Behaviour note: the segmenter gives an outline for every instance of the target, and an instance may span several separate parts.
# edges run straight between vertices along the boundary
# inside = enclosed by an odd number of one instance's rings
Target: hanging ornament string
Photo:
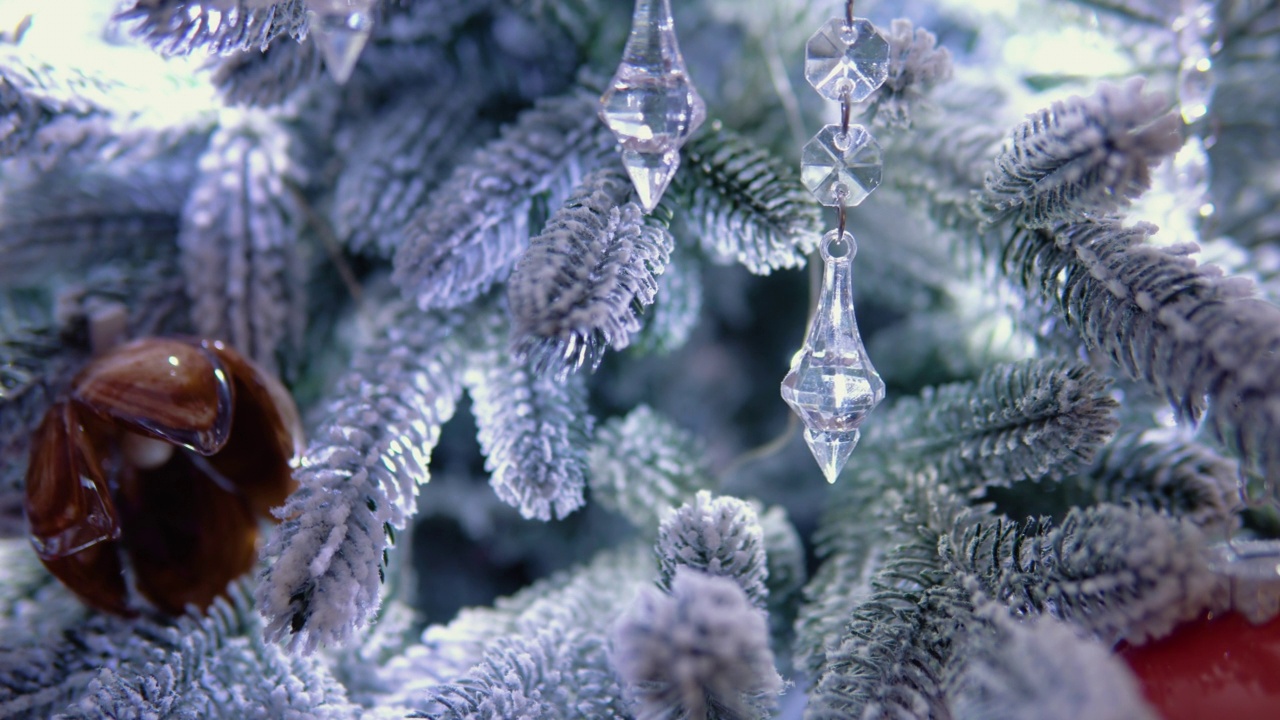
[[[825,234],[819,247],[824,264],[823,287],[802,348],[795,356],[781,386],[781,395],[805,425],[804,438],[829,483],[836,480],[860,438],[860,425],[884,398],[885,386],[868,357],[857,327],[852,298],[852,262],[857,250],[856,240],[846,229],[846,208],[859,204],[881,183],[882,149],[864,126],[851,124],[852,106],[875,90],[888,78],[888,44],[868,20],[853,16],[853,1],[848,1],[843,18],[831,18],[806,44],[805,73],[810,84],[822,95],[841,104],[840,124],[825,125],[802,150],[801,180],[822,204],[837,208],[837,228]]]
[[[676,38],[669,0],[636,0],[630,32],[621,62],[601,100],[600,117],[618,139],[623,162],[646,214],[654,209],[674,176],[680,162],[679,149],[706,119],[705,103],[691,82]]]

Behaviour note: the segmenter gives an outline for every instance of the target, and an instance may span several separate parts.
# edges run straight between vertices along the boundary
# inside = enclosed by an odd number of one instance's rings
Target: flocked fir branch
[[[1209,536],[1232,529],[1237,524],[1240,501],[1238,490],[1239,467],[1238,463],[1191,439],[1160,437],[1168,433],[1150,431],[1143,433],[1128,433],[1117,438],[1099,452],[1091,466],[1083,473],[1096,501],[1119,504],[1132,503],[1183,518],[1197,525]]]
[[[962,656],[961,667],[949,674],[944,689],[947,705],[954,717],[979,717],[997,720],[1033,717],[1057,720],[1088,717],[1109,720],[1153,720],[1157,716],[1142,698],[1142,692],[1131,672],[1101,643],[1082,636],[1077,629],[1046,616],[1016,618],[1004,606],[984,599],[974,609],[969,627],[959,633],[957,655]],[[1083,678],[1082,682],[1062,683],[1061,678]]]
[[[1114,221],[1076,223],[1054,230],[1040,229],[1020,231],[1005,250],[1006,270],[1029,290],[1042,293],[1091,348],[1101,351],[1132,376],[1140,378],[1167,399],[1181,418],[1194,422],[1207,412],[1206,421],[1220,439],[1262,475],[1274,492],[1280,472],[1280,452],[1276,452],[1280,422],[1275,401],[1277,356],[1270,350],[1280,339],[1280,309],[1252,297],[1253,285],[1243,278],[1224,278],[1212,267],[1201,267],[1185,255],[1186,248],[1162,248],[1147,242],[1155,227],[1145,224],[1126,226]]]
[[[263,50],[280,37],[298,39],[305,36],[308,27],[304,0],[198,0],[192,3],[185,0],[129,0],[116,12],[116,18],[127,25],[131,34],[164,55],[184,55],[199,51],[222,54],[250,49]]]
[[[605,148],[612,144],[595,116],[596,97],[578,87],[563,96],[540,102],[505,129],[502,137],[487,144],[462,164],[431,194],[420,212],[410,220],[395,256],[395,281],[421,308],[452,307],[474,299],[507,272],[527,245],[532,197],[545,193],[551,206],[557,206],[583,175],[601,162]]]
[[[404,240],[410,221],[446,176],[452,166],[495,132],[493,124],[478,116],[481,94],[460,92],[462,83],[448,82],[431,93],[401,98],[394,104],[383,109],[371,123],[363,123],[351,129],[343,143],[349,144],[347,163],[336,182],[332,212],[333,224],[339,239],[356,252],[391,258]]]
[[[1151,185],[1150,169],[1177,150],[1182,144],[1177,115],[1167,112],[1167,101],[1157,94],[1143,94],[1144,80],[1136,77],[1122,86],[1104,84],[1089,98],[1074,97],[1031,115],[1026,122],[1014,130],[1011,144],[996,159],[996,168],[987,175],[985,193],[980,201],[994,220],[1012,217],[1026,227],[1040,227],[1073,217],[1097,217],[1126,206]]]
[[[953,532],[941,540],[940,550],[954,571],[977,579],[984,592],[1023,614],[1045,613],[1075,623],[1108,645],[1125,638],[1137,643],[1168,634],[1177,623],[1224,606],[1223,588],[1210,570],[1203,537],[1193,523],[1144,510],[1102,505],[1084,510],[1074,509],[1058,524],[1046,519],[1028,519],[1024,524],[1001,519]]]
[[[711,126],[682,149],[686,171],[677,176],[672,189],[688,212],[681,215],[705,252],[719,262],[738,262],[755,274],[767,274],[777,269],[797,267],[803,264],[804,256],[816,247],[821,231],[819,207],[802,188],[794,170],[748,140],[715,122]]]
[[[625,349],[641,326],[640,314],[652,304],[658,288],[656,279],[665,269],[673,247],[672,237],[660,216],[670,217],[670,209],[660,205],[648,217],[632,199],[634,190],[623,169],[612,164],[587,175],[562,206],[551,215],[541,233],[533,236],[507,284],[507,298],[513,321],[513,353],[528,360],[536,370],[561,378],[584,367],[595,371],[607,348]]]
[[[287,132],[268,116],[247,113],[234,120],[226,117],[200,159],[198,177],[184,207],[177,237],[195,330],[203,337],[222,339],[267,369],[280,368],[301,344],[306,312],[305,284],[307,264],[300,241],[307,215],[300,194],[305,178]]]
[[[586,484],[587,446],[595,423],[587,410],[584,379],[575,375],[562,380],[539,373],[507,352],[504,333],[498,333],[498,347],[489,346],[469,360],[464,382],[472,398],[480,445],[491,475],[491,483],[498,497],[518,510],[523,517],[542,520],[563,519],[583,505]]]
[[[462,389],[462,370],[465,354],[461,328],[470,319],[464,311],[446,315],[424,315],[403,306],[398,312],[386,311],[379,337],[353,360],[353,369],[338,382],[323,425],[314,433],[295,476],[300,486],[279,513],[283,521],[262,553],[269,564],[262,574],[256,596],[270,635],[312,648],[341,641],[367,622],[377,609],[389,545],[416,512],[418,485],[429,480],[429,452],[438,439],[441,425],[452,416]]]
[[[265,49],[251,48],[209,60],[207,66],[211,75],[210,80],[226,104],[232,106],[272,107],[281,104],[299,90],[320,77],[323,68],[320,54],[314,41],[273,43]]]
[[[987,487],[1027,480],[1061,479],[1088,462],[1118,426],[1113,414],[1117,404],[1107,393],[1109,382],[1083,365],[1067,361],[1038,360],[992,367],[973,383],[959,383],[926,389],[916,398],[905,398],[881,416],[868,433],[868,445],[884,445],[884,450],[898,456],[893,462],[912,467],[931,467],[953,487],[979,494]]]
[[[950,50],[938,46],[936,36],[925,28],[915,28],[910,20],[898,18],[893,20],[884,36],[888,43],[890,55],[889,74],[884,83],[860,102],[860,108],[872,122],[884,127],[910,127],[913,114],[919,111],[927,102],[927,93],[935,85],[949,80],[953,71]]]
[[[703,449],[695,437],[646,405],[640,405],[625,416],[606,420],[597,429],[588,454],[588,479],[592,501],[623,514],[635,527],[647,532],[656,532],[666,511],[675,509],[693,499],[697,491],[711,488],[712,476]]]
[[[651,590],[642,594],[616,627],[614,638],[614,661],[630,695],[638,702],[638,718],[702,718],[721,720],[768,717],[782,686],[773,662],[764,615],[751,601],[747,592],[731,578],[704,574],[689,566],[678,566],[670,582],[670,595]]]
[[[767,580],[768,570],[762,530],[757,512],[748,502],[732,497],[716,497],[707,491],[699,491],[691,501],[671,511],[662,520],[655,545],[660,572],[659,587],[672,593],[674,579],[680,568],[690,568],[714,577],[728,577],[741,587],[750,603],[758,608],[764,608],[768,599]]]

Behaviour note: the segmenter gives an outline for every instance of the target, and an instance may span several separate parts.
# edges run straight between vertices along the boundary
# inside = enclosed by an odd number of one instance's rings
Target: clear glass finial
[[[310,14],[310,29],[323,56],[327,70],[337,83],[344,84],[350,77],[357,61],[372,32],[375,0],[306,0]]]
[[[820,246],[825,266],[822,292],[803,347],[793,358],[790,370],[781,384],[781,396],[805,424],[804,438],[828,481],[833,483],[847,461],[860,436],[859,426],[884,398],[885,385],[869,360],[858,331],[852,301],[852,259],[857,250],[854,237],[846,231],[841,238],[835,230],[826,233]]]
[[[830,100],[840,101],[847,96],[851,102],[861,101],[882,85],[888,76],[889,60],[889,45],[869,20],[857,18],[849,25],[844,18],[831,18],[806,44],[805,70],[806,78],[817,91]]]
[[[706,118],[705,104],[690,81],[676,38],[669,0],[637,0],[631,29],[622,60],[601,102],[600,116],[622,145],[624,162],[646,213],[656,206],[679,165],[680,157],[677,151]]]
[[[882,150],[873,136],[861,125],[851,125],[846,134],[839,125],[827,125],[802,149],[801,180],[823,205],[848,207],[858,205],[880,184],[882,176]]]

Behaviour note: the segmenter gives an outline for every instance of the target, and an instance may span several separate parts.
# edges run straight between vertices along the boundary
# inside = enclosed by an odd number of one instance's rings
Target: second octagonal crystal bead
[[[856,17],[851,25],[846,23],[844,18],[833,18],[811,37],[806,46],[805,69],[806,77],[816,90],[829,99],[839,101],[847,94],[852,102],[862,101],[887,80],[889,64],[889,45],[870,21]]]
[[[882,152],[877,142],[862,125],[852,125],[845,134],[839,125],[827,125],[805,146],[802,153],[801,180],[823,205],[848,207],[860,204],[882,181]]]

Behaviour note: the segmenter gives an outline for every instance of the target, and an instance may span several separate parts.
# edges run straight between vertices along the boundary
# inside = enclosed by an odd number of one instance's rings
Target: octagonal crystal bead
[[[882,176],[882,150],[874,138],[862,125],[852,125],[845,134],[838,125],[826,125],[802,150],[801,180],[824,206],[857,206],[880,184]]]
[[[811,37],[806,46],[805,69],[806,78],[817,91],[829,99],[839,101],[847,95],[853,103],[860,101],[882,85],[888,76],[889,60],[889,46],[870,21],[856,17],[852,24],[847,25],[844,18],[833,18]]]

